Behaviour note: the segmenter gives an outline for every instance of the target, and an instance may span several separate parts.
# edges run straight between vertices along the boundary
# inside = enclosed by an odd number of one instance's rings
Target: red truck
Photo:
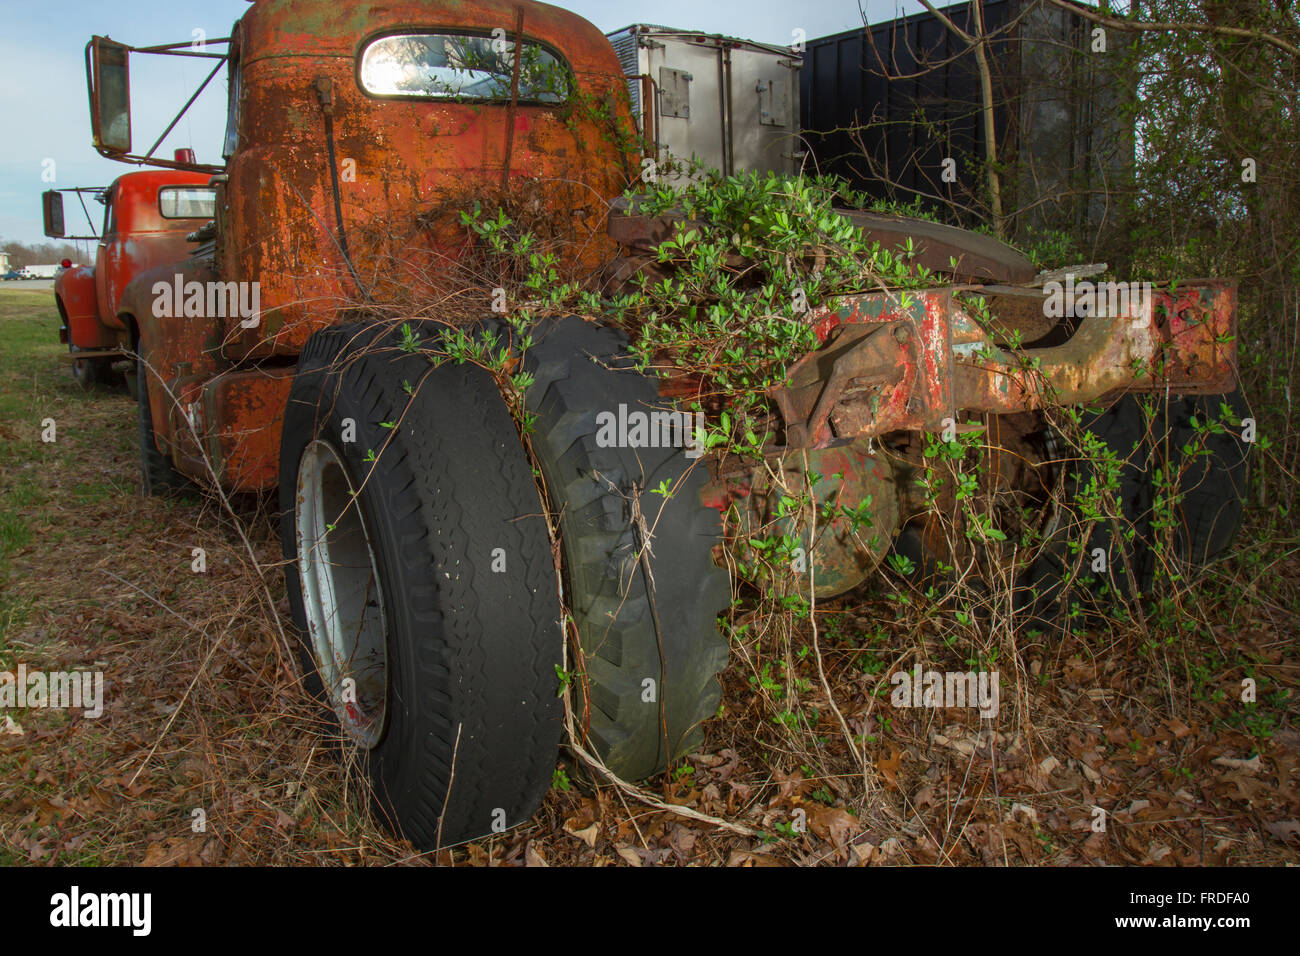
[[[75,379],[85,388],[111,380],[113,364],[134,357],[136,343],[129,328],[118,314],[118,305],[127,286],[139,274],[161,264],[178,262],[188,257],[191,247],[185,238],[212,219],[215,191],[209,184],[210,175],[184,170],[146,170],[124,174],[106,188],[82,188],[47,191],[43,196],[44,227],[47,237],[97,240],[94,265],[66,267],[55,278],[54,292],[61,322],[59,337],[71,353]],[[103,205],[102,227],[95,233],[77,236],[66,236],[64,196],[76,196],[92,230],[87,195]],[[135,382],[136,370],[134,360],[126,373],[128,384]]]
[[[121,286],[81,284],[72,343],[137,351],[144,488],[160,494],[206,480],[233,491],[278,491],[288,596],[310,686],[341,737],[360,752],[381,813],[422,848],[457,843],[528,820],[550,785],[564,724],[558,689],[572,688],[574,739],[624,778],[647,778],[695,748],[717,706],[729,647],[716,622],[732,598],[721,546],[767,520],[771,475],[817,472],[817,504],[872,517],[863,533],[826,533],[809,549],[819,597],[844,593],[876,570],[894,543],[910,541],[932,565],[954,564],[917,484],[940,433],[979,416],[1016,507],[1012,519],[1037,521],[1054,547],[1038,574],[1091,545],[1097,522],[1072,523],[1051,510],[1049,490],[1087,484],[1063,459],[1043,414],[1048,404],[1108,401],[1116,412],[1082,418],[1096,440],[1122,457],[1125,507],[1150,502],[1155,447],[1135,424],[1132,394],[1159,396],[1176,438],[1196,413],[1236,390],[1236,285],[1218,279],[1157,287],[1141,306],[1053,319],[1031,336],[995,334],[961,295],[979,294],[996,316],[1060,316],[1025,256],[984,236],[882,214],[848,213],[869,238],[928,268],[935,285],[899,296],[871,285],[794,318],[815,334],[770,394],[772,431],[758,461],[640,439],[647,415],[692,439],[673,414],[707,398],[698,379],[637,373],[626,331],[585,315],[542,320],[526,333],[503,322],[492,275],[464,288],[454,266],[475,248],[459,214],[512,197],[525,209],[546,212],[571,274],[593,274],[616,259],[632,270],[655,267],[689,222],[617,201],[644,169],[624,74],[608,39],[580,16],[531,0],[257,1],[206,55],[228,69],[230,114],[221,166],[133,152],[127,82],[129,58],[187,50],[188,44],[137,48],[97,36],[86,47],[94,147],[106,157],[191,170],[187,188],[213,180],[216,206],[185,258],[178,229],[158,246],[159,264]],[[1240,518],[1244,450],[1228,438],[1190,474],[1180,561],[1201,564],[1224,551]],[[497,374],[473,361],[443,361],[464,345],[442,307],[470,296],[482,313],[472,333],[504,350],[523,398],[512,407]],[[98,268],[120,282],[138,263],[129,229],[117,260],[104,243]],[[1115,540],[1133,568],[1149,568],[1149,553]]]

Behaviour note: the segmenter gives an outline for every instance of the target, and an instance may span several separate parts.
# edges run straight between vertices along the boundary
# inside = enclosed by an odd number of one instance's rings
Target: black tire
[[[1170,571],[1184,576],[1222,557],[1230,548],[1241,523],[1249,482],[1251,444],[1242,440],[1239,421],[1250,416],[1250,410],[1240,390],[1224,395],[1187,396],[1170,399],[1164,417],[1158,416],[1155,425],[1155,459],[1164,474],[1178,474],[1179,499],[1173,510],[1173,552],[1178,562]],[[1187,455],[1183,449],[1199,450],[1198,430],[1192,423],[1220,422],[1224,404],[1229,408],[1228,421],[1220,431],[1208,433],[1203,444],[1209,455]]]
[[[75,346],[71,346],[70,351],[73,357],[72,370],[74,379],[83,390],[90,391],[98,386],[110,384],[113,380],[112,358],[98,358],[80,359],[76,357],[78,350]]]
[[[553,779],[562,729],[562,703],[557,695],[564,640],[554,563],[536,482],[513,420],[491,376],[475,366],[448,364],[433,368],[425,356],[397,350],[398,338],[378,326],[354,325],[327,329],[311,337],[302,353],[286,407],[280,461],[281,531],[290,608],[302,641],[309,690],[324,702],[334,729],[347,733],[336,707],[346,705],[328,693],[312,643],[298,562],[299,469],[309,445],[320,440],[335,449],[354,489],[372,548],[370,577],[378,579],[386,670],[383,722],[372,742],[359,746],[380,815],[422,850],[452,845],[526,822],[540,805]],[[505,558],[505,573],[494,569],[494,548]],[[349,418],[355,429],[355,441],[344,441]]]
[[[1086,416],[1081,426],[1113,453],[1120,465],[1113,493],[1113,507],[1103,520],[1088,520],[1076,506],[1092,486],[1107,483],[1103,468],[1062,447],[1055,451],[1065,457],[1063,501],[1057,504],[1056,525],[1024,575],[1016,599],[1020,626],[1058,633],[1072,607],[1078,603],[1084,611],[1108,612],[1118,603],[1148,592],[1153,577],[1149,548],[1152,494],[1148,467],[1149,449],[1143,413],[1133,395],[1124,395],[1104,411]],[[1106,571],[1092,571],[1096,549],[1105,553]]]
[[[1230,427],[1205,439],[1206,455],[1186,456],[1184,447],[1197,445],[1194,421],[1219,420],[1221,405],[1226,404],[1236,422],[1250,414],[1240,391],[1225,395],[1175,397],[1157,404],[1155,419],[1149,429],[1138,398],[1128,394],[1084,426],[1124,462],[1116,495],[1119,523],[1094,523],[1082,556],[1068,544],[1083,538],[1082,521],[1067,507],[1064,520],[1029,570],[1025,619],[1034,627],[1058,625],[1076,596],[1084,596],[1094,610],[1105,611],[1114,605],[1117,594],[1127,600],[1134,589],[1144,595],[1151,590],[1158,571],[1186,579],[1227,552],[1239,528],[1247,489],[1250,445],[1241,440],[1240,431]],[[1163,559],[1153,544],[1160,537],[1158,500],[1165,494],[1161,481],[1177,473],[1176,493],[1180,499],[1172,511],[1172,562]],[[1090,572],[1089,557],[1098,546],[1108,553],[1107,574],[1085,574],[1071,595],[1062,589],[1062,575],[1070,567]],[[1093,465],[1077,461],[1066,475],[1066,501],[1071,503],[1097,474]]]
[[[139,401],[139,382],[138,367],[136,363],[133,363],[126,368],[123,374],[124,383],[127,391],[128,397],[133,401]]]
[[[712,547],[720,541],[720,514],[700,500],[708,472],[702,458],[689,459],[682,448],[601,448],[596,443],[596,414],[625,405],[634,411],[673,407],[659,398],[656,381],[633,370],[622,333],[571,317],[539,324],[533,332],[534,344],[524,355],[524,366],[535,377],[525,400],[536,421],[531,441],[554,512],[559,515],[568,598],[582,645],[586,687],[578,680],[577,706],[592,745],[612,771],[628,780],[649,777],[701,745],[704,720],[716,714],[721,692],[717,676],[727,662],[729,648],[717,629],[717,616],[731,603],[728,574],[713,562]],[[650,550],[642,555],[633,501],[650,531]],[[674,490],[667,498],[651,491],[666,480]]]
[[[149,397],[149,373],[142,360],[137,360],[136,372],[137,386],[138,434],[143,495],[151,497],[183,497],[197,495],[198,487],[186,477],[174,469],[169,460],[158,448],[156,443]]]

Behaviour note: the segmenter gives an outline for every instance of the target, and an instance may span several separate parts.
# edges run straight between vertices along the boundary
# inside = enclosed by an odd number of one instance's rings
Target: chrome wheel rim
[[[363,748],[372,749],[382,737],[386,726],[389,682],[386,615],[374,549],[356,490],[339,453],[330,442],[318,439],[306,445],[299,462],[295,515],[298,571],[310,641],[323,687],[346,735]]]

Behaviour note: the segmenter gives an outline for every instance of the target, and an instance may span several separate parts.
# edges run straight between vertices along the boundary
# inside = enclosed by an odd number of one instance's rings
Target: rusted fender
[[[100,322],[96,299],[95,275],[93,267],[82,265],[63,271],[55,280],[54,291],[61,318],[67,330],[66,344],[85,350],[115,348],[121,344],[119,333],[106,327]]]
[[[168,425],[175,465],[179,471],[201,480],[215,477],[222,487],[235,492],[258,492],[275,488],[278,482],[279,444],[283,415],[296,368],[283,365],[275,367],[229,370],[210,378],[194,375],[183,376],[169,383],[178,401],[170,406]]]
[[[157,266],[139,274],[128,284],[119,304],[118,316],[125,326],[135,325],[139,332],[139,353],[152,371],[149,381],[150,405],[159,449],[166,452],[170,449],[173,436],[172,399],[168,392],[175,393],[178,380],[185,378],[204,379],[226,369],[230,364],[220,354],[225,329],[223,320],[215,317],[174,315],[164,316],[155,315],[155,284],[164,283],[174,286],[178,275],[183,283],[215,281],[217,277],[207,260],[188,259],[182,262]]]
[[[896,255],[906,255],[906,241],[912,240],[911,263],[964,282],[990,281],[1017,284],[1031,281],[1038,272],[1027,258],[1012,247],[988,236],[929,221],[856,210],[838,209],[838,213],[862,229],[867,242],[878,242],[882,248]],[[610,237],[627,248],[641,252],[650,252],[660,243],[671,237],[676,227],[687,229],[703,227],[703,222],[686,218],[684,212],[675,209],[654,217],[637,212],[637,201],[621,197],[612,202],[607,228]]]
[[[861,228],[869,241],[879,242],[882,248],[898,254],[903,252],[908,239],[912,240],[914,252],[909,262],[935,272],[952,276],[959,282],[989,281],[1016,284],[1030,282],[1038,272],[1027,257],[1009,245],[986,235],[935,222],[874,212],[841,209],[837,211]]]

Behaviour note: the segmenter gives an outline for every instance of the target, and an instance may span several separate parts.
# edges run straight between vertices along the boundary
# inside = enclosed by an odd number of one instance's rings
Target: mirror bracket
[[[101,202],[105,202],[105,187],[65,187],[46,191],[42,195],[42,208],[44,232],[47,237],[63,239],[69,241],[96,241],[101,238],[95,229],[94,219],[86,205],[85,196],[89,195]],[[72,193],[76,194],[90,232],[85,235],[67,235],[63,193]]]
[[[133,47],[96,35],[85,46],[85,62],[91,121],[93,147],[104,157],[126,163],[211,173],[224,172],[225,166],[154,157],[153,153],[207,86],[228,58],[228,53],[209,53],[206,49],[194,50],[189,43],[166,44],[147,47]],[[131,152],[129,77],[129,57],[131,53],[208,58],[218,60],[213,69],[171,121],[146,154],[141,156]],[[112,61],[120,61],[121,109],[117,117],[105,117],[105,65],[116,67],[118,63]],[[207,41],[208,44],[230,44],[228,37]]]

